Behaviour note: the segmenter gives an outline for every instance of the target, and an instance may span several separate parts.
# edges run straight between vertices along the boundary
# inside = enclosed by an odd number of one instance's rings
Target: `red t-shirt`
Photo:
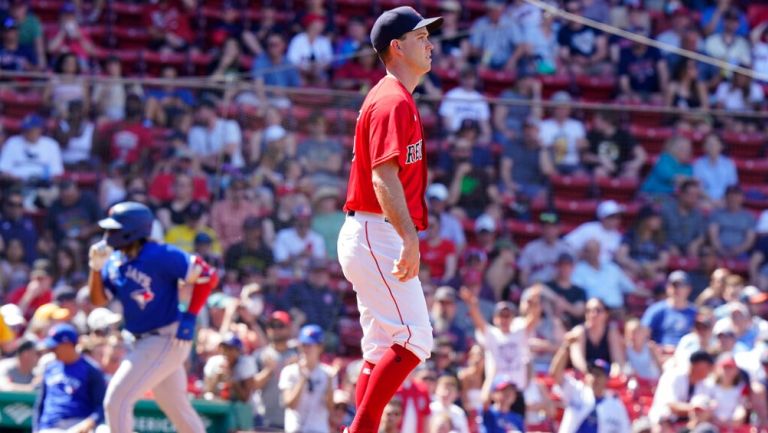
[[[154,27],[159,29],[163,29],[179,37],[189,43],[193,41],[193,33],[190,24],[190,18],[181,7],[172,4],[164,8],[158,5],[150,6],[145,13],[144,22],[147,27]]]
[[[110,141],[111,156],[114,162],[120,160],[127,164],[131,164],[137,162],[143,150],[151,148],[153,140],[152,131],[140,123],[123,123],[114,125]]]
[[[148,192],[150,197],[154,198],[159,202],[165,202],[172,201],[174,197],[173,186],[176,176],[174,173],[160,173],[151,181]],[[210,195],[207,184],[207,181],[204,177],[196,176],[193,179],[193,199],[206,203],[210,200]]]
[[[410,215],[417,229],[424,230],[429,225],[425,197],[427,177],[426,150],[424,146],[422,125],[419,113],[411,95],[398,80],[390,76],[386,76],[371,89],[363,103],[357,122],[354,141],[353,154],[347,197],[344,210],[362,211],[379,214],[383,213],[372,187],[372,169],[376,166],[396,157],[400,168],[399,174]]]
[[[31,301],[26,311],[23,312],[25,318],[30,319],[34,313],[39,307],[48,303],[52,302],[52,292],[49,290],[38,296]],[[7,303],[18,304],[24,296],[27,289],[26,285],[15,289],[8,294],[7,299]]]
[[[403,418],[405,418],[406,411],[409,410],[409,406],[415,410],[416,420],[416,433],[426,433],[428,430],[428,420],[431,413],[429,406],[430,404],[430,395],[427,387],[422,383],[414,381],[408,385],[403,384],[398,390],[395,395],[399,397],[403,403]]]
[[[455,254],[456,250],[454,243],[450,240],[446,239],[441,239],[440,243],[433,246],[426,240],[420,241],[420,259],[422,263],[426,264],[429,268],[432,278],[440,280],[444,276],[446,264],[446,257],[451,254]]]

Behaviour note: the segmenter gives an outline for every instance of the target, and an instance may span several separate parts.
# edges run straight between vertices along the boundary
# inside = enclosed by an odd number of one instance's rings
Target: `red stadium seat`
[[[555,92],[559,91],[568,89],[571,83],[570,77],[566,75],[550,75],[552,76],[545,75],[540,78],[542,85],[542,97],[545,99],[550,99]]]
[[[61,9],[65,2],[60,0],[37,0],[30,3],[30,10],[39,18],[42,23],[58,23]]]
[[[151,76],[159,76],[162,69],[166,66],[173,66],[181,76],[183,67],[187,62],[187,54],[176,53],[144,51],[142,56],[145,66],[146,73]]]
[[[459,76],[458,71],[450,69],[433,69],[434,72],[440,80],[443,92],[446,92],[459,85]]]
[[[632,124],[630,127],[629,132],[646,151],[648,154],[659,154],[664,150],[665,141],[674,135],[674,131],[670,128],[665,128],[651,127],[643,125]]]
[[[744,183],[759,184],[765,183],[768,172],[768,159],[753,160],[736,160],[734,161],[736,165],[740,181]]]
[[[487,70],[482,70],[479,75],[479,76],[483,83],[484,93],[493,96],[497,96],[504,91],[510,88],[515,83],[515,74],[511,72]]]
[[[122,26],[138,28],[140,29],[144,27],[144,14],[145,6],[141,4],[128,3],[117,1],[108,2],[109,6],[109,13],[108,17],[111,18],[112,22]]]
[[[147,31],[142,28],[136,28],[128,26],[116,25],[113,29],[113,35],[115,39],[115,44],[116,48],[125,49],[143,49],[147,47],[150,41],[150,37]]]
[[[722,136],[723,143],[726,145],[727,153],[734,158],[758,158],[763,152],[767,137],[763,134],[759,133],[755,134],[747,134],[725,131]]]
[[[640,184],[639,180],[635,179],[615,178],[608,178],[602,177],[597,179],[596,183],[599,190],[601,200],[602,199],[612,199],[623,203],[629,201],[633,200],[639,188]]]
[[[542,229],[540,225],[536,223],[527,222],[511,219],[507,222],[507,228],[511,234],[516,245],[521,248],[531,241],[540,237]]]
[[[683,270],[687,272],[693,271],[698,268],[699,264],[699,260],[696,258],[692,258],[676,256],[672,256],[669,260],[668,265],[668,270]]]
[[[581,91],[581,98],[589,102],[608,102],[612,101],[616,92],[617,82],[614,77],[579,76],[576,81]]]
[[[577,225],[586,222],[594,220],[598,203],[596,200],[570,200],[555,198],[554,203],[555,210],[558,212],[563,223]]]
[[[589,198],[591,194],[592,181],[590,177],[586,176],[567,176],[553,175],[550,179],[554,195],[559,198],[576,200]]]
[[[43,106],[42,95],[36,92],[28,92],[22,93],[13,91],[9,88],[0,91],[0,103],[2,115],[13,118],[22,118],[28,114],[34,112],[38,112]]]

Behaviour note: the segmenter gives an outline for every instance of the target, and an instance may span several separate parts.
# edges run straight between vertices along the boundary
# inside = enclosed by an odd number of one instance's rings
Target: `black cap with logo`
[[[392,40],[400,38],[408,32],[425,27],[431,33],[440,27],[443,21],[442,17],[424,18],[414,9],[408,6],[402,6],[384,12],[375,22],[371,31],[370,36],[371,42],[375,50],[379,53],[385,52]]]

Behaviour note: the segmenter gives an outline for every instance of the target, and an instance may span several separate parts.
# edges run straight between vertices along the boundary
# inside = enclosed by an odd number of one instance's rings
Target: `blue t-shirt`
[[[190,260],[189,255],[176,247],[170,245],[148,242],[143,247],[136,258],[130,261],[119,251],[113,252],[102,271],[104,286],[114,294],[121,302],[124,310],[125,328],[135,334],[145,333],[170,324],[177,320],[179,310],[178,281],[187,277]]]
[[[97,424],[104,421],[103,404],[106,388],[104,376],[96,365],[84,357],[80,357],[76,362],[67,365],[60,361],[56,360],[48,364],[44,372],[42,387],[38,402],[38,412],[36,429],[53,428],[59,422],[66,419],[83,419],[92,417]]]
[[[651,339],[659,344],[676,346],[682,337],[692,330],[697,312],[695,308],[690,305],[684,308],[679,310],[672,307],[666,299],[655,303],[647,309],[642,318],[642,324],[650,329]]]
[[[595,398],[595,405],[593,409],[582,422],[578,429],[577,429],[575,433],[598,433],[598,422],[597,407],[604,398]]]
[[[524,420],[523,416],[515,412],[508,412],[502,413],[493,407],[491,407],[483,412],[483,426],[485,431],[482,433],[505,433],[517,431],[525,433]]]

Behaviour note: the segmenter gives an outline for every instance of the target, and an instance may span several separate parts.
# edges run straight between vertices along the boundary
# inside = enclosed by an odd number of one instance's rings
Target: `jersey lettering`
[[[411,164],[422,160],[422,140],[419,140],[417,143],[407,146],[406,160],[406,164]]]

